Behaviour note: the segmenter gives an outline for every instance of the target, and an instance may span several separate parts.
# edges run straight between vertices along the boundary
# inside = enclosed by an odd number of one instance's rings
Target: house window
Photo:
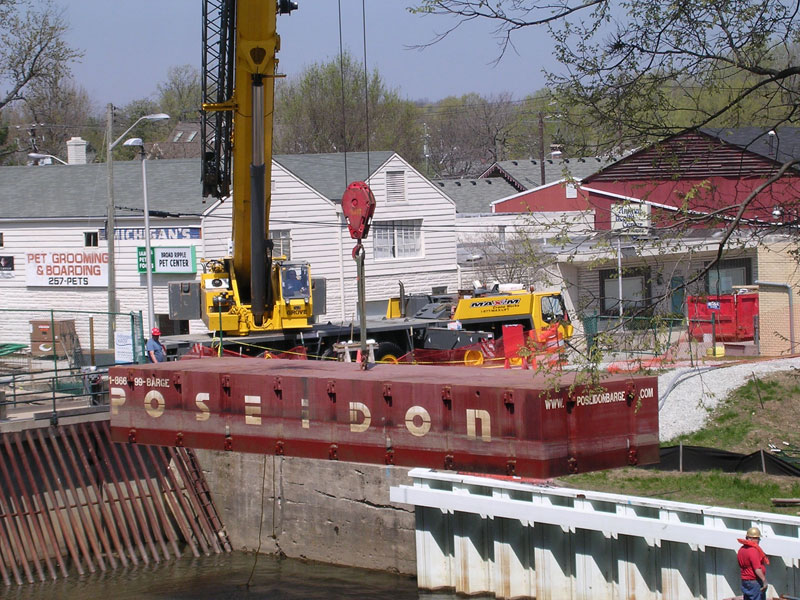
[[[623,313],[633,316],[629,313],[640,311],[649,305],[649,289],[650,285],[649,268],[623,269],[622,280],[622,301]],[[619,314],[619,305],[620,301],[619,292],[619,274],[617,270],[604,270],[600,272],[601,284],[602,306],[605,314],[615,315]]]
[[[195,138],[198,132],[194,131],[192,131],[186,141],[187,143],[192,142]]]
[[[174,137],[172,141],[174,143],[178,142],[183,135],[184,132],[182,131],[178,131]]]
[[[88,232],[84,232],[84,247],[97,247],[99,244],[99,233],[96,231],[92,231]]]
[[[500,250],[505,250],[506,238],[506,226],[501,224],[498,228],[498,246]]]
[[[727,294],[732,292],[736,287],[746,285],[752,284],[752,265],[750,259],[733,259],[720,261],[709,270],[706,275],[706,292],[712,295]]]
[[[373,225],[374,258],[378,260],[383,259],[418,257],[422,255],[422,245],[421,220],[407,220],[399,221],[378,222]]]
[[[269,237],[273,242],[274,245],[273,250],[273,256],[283,256],[286,260],[290,260],[291,258],[290,230],[273,230],[269,232]]]
[[[3,247],[4,245],[4,235],[1,231],[0,233],[0,247]]]
[[[402,202],[406,201],[406,188],[405,171],[386,171],[386,193],[388,202]]]

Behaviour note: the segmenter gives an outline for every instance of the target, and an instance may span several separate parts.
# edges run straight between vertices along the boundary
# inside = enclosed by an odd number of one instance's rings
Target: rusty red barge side
[[[574,385],[576,374],[564,373],[557,380],[523,371],[405,365],[377,365],[364,372],[355,364],[329,362],[216,358],[110,368],[113,440],[120,442],[272,454],[334,460],[440,468],[531,477],[544,477],[658,461],[658,394],[656,377],[612,376],[591,387]]]

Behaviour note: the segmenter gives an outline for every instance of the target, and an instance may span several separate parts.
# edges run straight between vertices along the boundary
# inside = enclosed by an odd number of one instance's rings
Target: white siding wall
[[[398,294],[398,281],[404,281],[406,293],[429,292],[433,286],[447,286],[449,292],[457,289],[455,210],[453,202],[395,154],[369,182],[377,201],[376,220],[422,220],[422,256],[408,259],[375,260],[370,236],[365,242],[367,300],[385,299]],[[356,306],[356,268],[351,253],[355,242],[349,236],[338,206],[326,199],[277,164],[273,163],[274,190],[271,211],[271,229],[291,229],[292,260],[310,262],[312,276],[327,279],[327,314],[320,317],[325,320],[351,318]],[[31,309],[75,310],[100,313],[107,312],[107,287],[87,288],[28,287],[25,276],[26,252],[84,249],[84,232],[103,229],[103,220],[63,222],[0,223],[0,230],[4,235],[4,246],[0,248],[0,255],[14,257],[14,272],[0,272],[0,306],[27,312],[11,313],[0,330],[0,343],[28,342],[30,338],[30,319],[49,320],[48,313],[35,313]],[[201,239],[152,240],[153,247],[195,245],[198,261],[202,258],[220,258],[226,255],[231,234],[231,201],[210,206],[203,218],[151,220],[151,227],[201,227]],[[141,311],[147,323],[146,276],[137,271],[137,248],[145,245],[142,240],[116,240],[115,249],[117,299],[119,312]],[[200,265],[197,274],[153,274],[155,313],[168,314],[168,282],[199,279]],[[387,203],[385,196],[386,170],[406,172],[406,201]],[[106,348],[107,323],[104,315],[94,315],[93,328],[97,348]],[[88,348],[89,318],[75,316],[81,344]],[[117,218],[117,229],[143,228],[142,218]],[[190,322],[190,333],[206,332],[201,320]],[[100,239],[97,250],[105,251],[107,241]],[[118,329],[128,328],[122,321],[118,319]],[[55,318],[72,318],[65,314]]]
[[[202,223],[202,234],[203,240],[201,258],[221,258],[229,254],[228,242],[231,238],[232,220],[232,211],[231,200],[228,198],[223,201],[216,201],[205,211]]]
[[[423,256],[407,259],[375,260],[372,245],[372,233],[364,242],[366,257],[366,291],[368,300],[381,300],[398,294],[398,281],[403,280],[407,293],[430,292],[432,286],[447,285],[450,292],[457,289],[455,226],[455,210],[453,202],[395,154],[389,161],[380,167],[368,182],[376,198],[375,221],[422,219]],[[270,230],[291,230],[291,255],[293,261],[309,261],[313,278],[326,278],[327,292],[327,313],[318,318],[323,321],[351,318],[355,311],[357,295],[356,282],[356,266],[351,254],[356,241],[350,238],[338,205],[326,199],[273,161],[272,178],[275,182],[270,213]],[[217,207],[205,220],[204,233],[206,248],[226,250],[230,232],[231,204],[227,202]],[[387,202],[385,195],[386,170],[406,172],[406,202]],[[340,276],[343,276],[344,304],[342,300]]]
[[[538,238],[551,237],[561,233],[562,229],[569,235],[585,235],[593,230],[594,216],[593,211],[566,211],[560,212],[472,214],[467,213],[457,215],[456,223],[459,243],[475,243],[485,239],[487,235],[496,235],[500,227],[505,227],[506,237],[518,234]]]
[[[107,321],[104,313],[108,310],[108,287],[65,287],[29,286],[26,277],[27,253],[69,250],[96,250],[105,253],[107,241],[101,238],[98,248],[84,248],[84,232],[102,230],[104,221],[87,219],[67,222],[0,223],[5,243],[0,249],[0,255],[14,257],[14,272],[0,272],[0,297],[3,309],[12,309],[0,330],[0,343],[30,342],[30,320],[49,320],[49,314],[39,310],[70,311],[81,311],[74,314],[56,313],[54,319],[74,319],[83,348],[89,348],[90,330],[90,316],[94,316],[92,323],[96,348],[107,348]],[[143,240],[116,240],[115,248],[116,289],[118,312],[140,312],[147,322],[147,299],[146,276],[137,269],[137,248],[145,244]],[[196,276],[187,274],[154,274],[153,279],[155,313],[168,314],[168,281],[191,280]],[[200,257],[202,239],[175,239],[171,240],[152,240],[151,245],[160,247],[196,245]],[[199,219],[178,221],[157,219],[150,227],[199,227]],[[116,229],[143,228],[142,219],[118,219]],[[119,330],[129,330],[128,319],[118,317],[117,326]]]

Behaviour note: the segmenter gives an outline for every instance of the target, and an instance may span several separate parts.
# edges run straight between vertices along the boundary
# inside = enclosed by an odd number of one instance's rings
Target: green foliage
[[[400,98],[398,92],[387,87],[376,68],[367,77],[363,64],[346,51],[343,56],[324,63],[313,63],[298,76],[288,81],[279,81],[276,87],[274,152],[279,153],[319,153],[349,151],[384,150],[393,150],[418,165],[421,157],[421,133],[415,119],[413,103]],[[367,138],[367,119],[369,123],[369,145]]]
[[[39,90],[52,89],[69,78],[71,63],[83,54],[72,48],[62,39],[68,26],[51,0],[44,0],[35,3],[25,0],[0,0],[0,110],[4,109],[4,122],[13,123],[13,117],[7,111],[11,108],[19,109],[18,105],[35,95],[34,86]],[[0,145],[0,163],[19,162],[15,157],[16,140],[6,139],[5,145]],[[24,144],[25,151],[31,150]]]
[[[673,500],[703,504],[715,504],[735,508],[793,514],[796,508],[775,508],[770,501],[775,497],[800,497],[800,483],[793,480],[784,481],[774,477],[766,479],[757,474],[730,474],[717,471],[682,473],[625,468],[621,470],[579,474],[563,478],[570,486],[639,496],[667,498]]]
[[[139,118],[145,115],[164,112],[158,102],[148,98],[143,98],[131,101],[121,109],[115,109],[114,116],[114,140]],[[161,121],[142,120],[136,127],[135,131],[130,132],[129,137],[139,137],[146,143],[161,141],[167,136],[172,127],[173,119]],[[114,150],[114,160],[130,160],[134,158],[139,149],[123,146],[124,139]]]
[[[562,66],[547,75],[562,130],[553,139],[570,147],[573,156],[590,154],[577,148],[600,148],[613,151],[634,147],[691,128],[706,126],[724,127],[754,125],[773,127],[796,123],[800,92],[798,50],[800,16],[794,3],[782,1],[740,0],[729,2],[660,2],[656,0],[631,0],[620,5],[608,2],[587,2],[579,5],[538,3],[531,0],[509,2],[502,0],[418,0],[412,11],[440,19],[447,29],[434,42],[461,26],[480,18],[493,22],[500,55],[513,49],[514,36],[551,34],[554,55]]]
[[[800,411],[797,400],[800,396],[800,382],[796,370],[774,375],[766,379],[761,379],[754,376],[744,385],[718,404],[710,414],[708,422],[704,428],[696,432],[680,436],[663,445],[685,444],[726,449],[747,454],[771,444],[785,450],[800,446],[800,440],[796,426]]]
[[[170,115],[172,125],[178,121],[185,121],[198,120],[200,116],[200,109],[202,101],[202,93],[199,69],[189,64],[178,66],[173,66],[168,69],[167,80],[158,85],[158,104],[160,111]]]

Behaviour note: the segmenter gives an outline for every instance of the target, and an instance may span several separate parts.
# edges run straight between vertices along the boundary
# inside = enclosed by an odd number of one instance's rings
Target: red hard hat
[[[153,328],[151,332],[153,336],[160,336],[161,334],[160,329],[156,327],[154,328]]]

